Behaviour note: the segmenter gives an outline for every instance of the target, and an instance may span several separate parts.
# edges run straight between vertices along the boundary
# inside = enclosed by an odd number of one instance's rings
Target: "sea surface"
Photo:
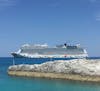
[[[2,57],[4,58],[0,58],[0,91],[100,91],[100,83],[83,82],[77,81],[71,81],[58,79],[54,79],[40,78],[34,78],[22,77],[10,76],[7,74],[7,70],[10,65],[17,64],[33,64],[38,63],[38,64],[49,60],[50,61],[53,59],[30,59],[22,58],[14,59],[10,57],[9,58],[7,57]],[[90,58],[88,59],[100,59],[100,58],[94,57]]]

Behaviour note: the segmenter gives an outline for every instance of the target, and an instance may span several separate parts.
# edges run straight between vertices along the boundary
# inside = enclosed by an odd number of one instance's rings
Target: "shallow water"
[[[100,83],[83,82],[76,81],[72,81],[57,79],[53,79],[37,78],[28,78],[22,77],[8,76],[7,74],[7,70],[8,66],[12,65],[13,61],[13,58],[0,58],[0,91],[100,91]],[[27,59],[23,58],[25,59],[15,59],[15,63],[17,64],[21,64],[19,63],[23,64],[27,63],[31,64],[36,63],[40,63],[48,60],[47,58],[46,60],[40,59]]]

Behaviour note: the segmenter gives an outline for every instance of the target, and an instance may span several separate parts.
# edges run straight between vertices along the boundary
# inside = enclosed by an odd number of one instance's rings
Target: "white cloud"
[[[53,0],[49,1],[49,2],[48,6],[56,8],[62,6],[65,1],[66,0]]]
[[[88,0],[92,3],[93,3],[97,1],[98,0]]]
[[[2,9],[6,7],[13,6],[17,3],[15,2],[19,0],[0,0],[0,9]]]
[[[60,5],[60,3],[56,2],[57,3],[52,3],[48,5],[51,7],[59,7]]]
[[[100,15],[97,15],[96,17],[96,21],[100,21]]]
[[[89,0],[92,4],[92,6],[95,18],[96,21],[100,21],[100,0]]]

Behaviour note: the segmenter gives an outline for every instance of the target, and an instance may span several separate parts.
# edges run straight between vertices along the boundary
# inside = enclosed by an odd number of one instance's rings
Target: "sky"
[[[57,44],[61,44],[66,42],[73,45],[78,43],[79,44],[84,48],[86,49],[90,57],[91,56],[100,56],[100,0],[0,0],[0,57],[7,57],[11,56],[11,52],[15,52],[16,51],[24,44],[34,44],[39,43],[41,44],[46,43],[51,46],[55,46]]]

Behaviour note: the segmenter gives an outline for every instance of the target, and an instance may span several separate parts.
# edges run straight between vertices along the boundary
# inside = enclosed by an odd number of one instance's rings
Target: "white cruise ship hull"
[[[88,57],[87,51],[84,49],[78,46],[68,46],[66,45],[54,47],[49,47],[42,45],[43,46],[39,45],[31,46],[33,45],[28,45],[26,46],[22,46],[18,52],[13,52],[12,55],[17,58],[24,58],[22,57],[31,58],[84,58]]]

